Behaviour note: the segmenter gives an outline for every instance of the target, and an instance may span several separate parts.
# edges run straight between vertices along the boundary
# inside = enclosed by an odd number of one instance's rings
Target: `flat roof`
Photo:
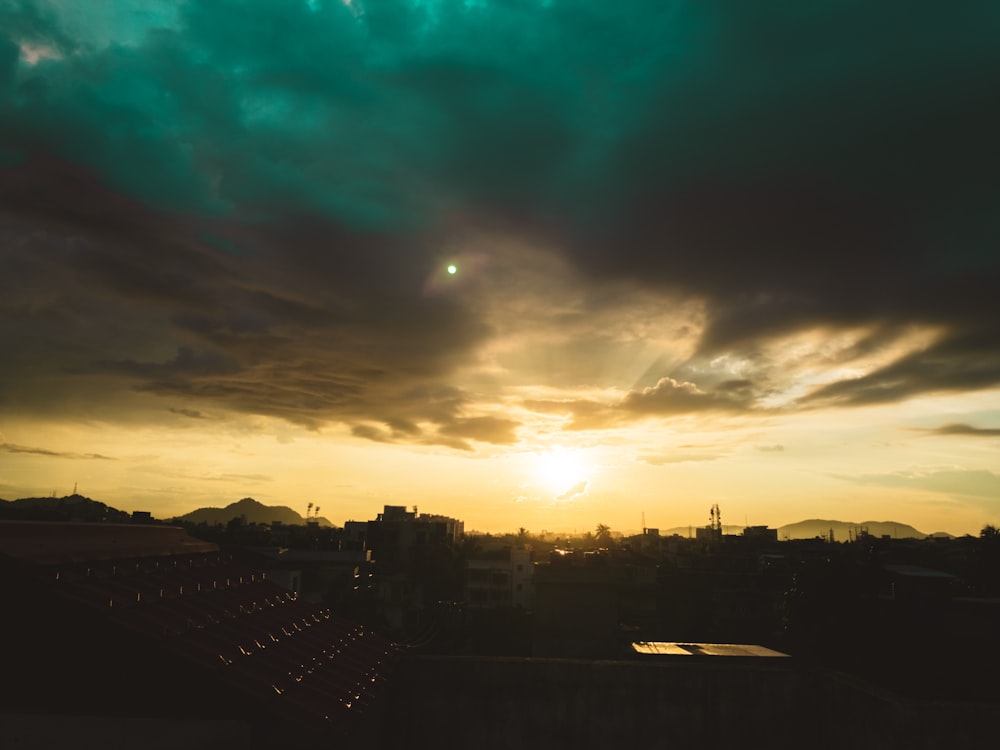
[[[653,641],[632,642],[632,648],[636,653],[645,655],[680,656],[751,657],[781,657],[786,658],[790,655],[763,646],[748,644],[727,644]]]
[[[958,579],[955,575],[941,571],[927,568],[921,566],[908,564],[887,564],[883,566],[885,570],[901,576],[923,578],[950,579]]]

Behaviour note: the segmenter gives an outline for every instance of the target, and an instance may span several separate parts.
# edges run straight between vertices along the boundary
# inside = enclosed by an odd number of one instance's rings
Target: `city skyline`
[[[80,493],[120,508],[169,517],[249,496],[269,505],[319,504],[330,518],[364,518],[385,505],[416,505],[483,531],[560,529],[672,527],[699,523],[718,502],[730,523],[782,525],[808,518],[892,520],[960,536],[1000,522],[1000,223],[997,7],[983,1],[950,11],[929,3],[840,3],[808,10],[771,2],[515,2],[124,0],[88,7],[53,0],[0,5],[0,498]]]

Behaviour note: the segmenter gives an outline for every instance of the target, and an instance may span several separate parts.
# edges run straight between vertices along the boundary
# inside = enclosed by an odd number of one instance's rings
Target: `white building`
[[[518,607],[528,610],[532,610],[534,602],[533,571],[530,549],[507,548],[498,554],[468,560],[465,583],[465,603],[472,608],[492,609],[506,607]]]

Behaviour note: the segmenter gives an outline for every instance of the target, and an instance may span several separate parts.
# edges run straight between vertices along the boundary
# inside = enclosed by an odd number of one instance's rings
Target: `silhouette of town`
[[[82,717],[149,722],[166,746],[281,746],[297,740],[358,741],[377,747],[592,747],[640,743],[686,747],[826,747],[964,747],[988,737],[1000,699],[996,670],[1000,662],[1000,530],[987,524],[978,536],[896,537],[857,524],[841,539],[833,529],[812,538],[783,538],[769,526],[724,527],[719,505],[707,505],[707,523],[681,535],[650,528],[626,535],[600,523],[580,535],[517,528],[501,535],[465,531],[463,520],[389,504],[370,519],[332,523],[310,502],[303,516],[291,509],[265,506],[250,498],[164,522],[140,511],[130,514],[76,494],[0,503],[0,556],[7,602],[3,640],[11,650],[3,697],[6,731],[58,739],[80,731]],[[102,678],[112,687],[92,690]]]

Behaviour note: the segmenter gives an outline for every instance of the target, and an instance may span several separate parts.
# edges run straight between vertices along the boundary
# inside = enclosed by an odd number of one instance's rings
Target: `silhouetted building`
[[[652,564],[627,561],[608,553],[555,555],[549,563],[536,563],[534,570],[535,596],[532,655],[578,658],[613,658],[628,652],[628,645],[656,622],[656,569]]]
[[[558,748],[601,750],[608,748],[694,748],[710,750],[733,748],[801,749],[921,750],[989,747],[995,732],[995,705],[911,701],[836,673],[811,669],[794,660],[756,651],[755,647],[691,643],[675,655],[634,655],[629,659],[611,660],[449,657],[410,657],[401,661],[386,694],[387,723],[382,735],[382,749],[410,747],[547,750]]]
[[[110,723],[138,725],[173,738],[176,747],[258,746],[348,737],[363,728],[397,656],[395,645],[358,625],[308,603],[267,579],[262,569],[221,552],[216,545],[194,539],[179,528],[155,525],[0,522],[0,575],[6,600],[0,626],[4,657],[0,705],[24,727],[68,746],[127,747],[127,734],[89,737],[74,716],[100,717],[91,731],[106,731]],[[142,745],[160,747],[154,738]]]
[[[387,505],[375,520],[366,523],[366,543],[368,548],[372,550],[375,561],[381,565],[394,566],[407,562],[409,555],[413,548],[431,544],[455,545],[464,535],[464,522],[448,517],[407,511],[406,506],[393,506]],[[351,532],[356,533],[353,526]]]
[[[911,564],[887,564],[883,566],[888,578],[888,593],[891,598],[923,601],[927,602],[942,601],[954,595],[958,589],[959,580],[956,576],[945,572]]]
[[[743,529],[743,537],[749,541],[769,543],[777,543],[777,529],[772,529],[765,525],[759,525],[755,526],[748,526]]]

